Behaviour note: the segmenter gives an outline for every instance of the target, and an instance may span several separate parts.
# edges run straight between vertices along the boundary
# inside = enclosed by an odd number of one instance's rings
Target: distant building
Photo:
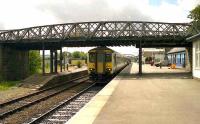
[[[185,62],[186,58],[186,49],[184,48],[172,48],[167,54],[169,62],[169,63],[174,64],[176,64],[177,67],[185,67],[185,64],[186,60]]]
[[[165,57],[165,49],[161,49],[151,48],[144,48],[143,51],[143,55],[145,63],[148,63],[152,61],[157,62],[163,61]]]
[[[192,50],[193,55],[192,53],[193,57],[192,55],[193,61],[192,65],[193,64],[192,68],[193,76],[193,77],[198,78],[200,78],[200,33],[198,34],[193,36],[187,39],[187,40],[192,42],[193,45]]]
[[[127,57],[130,61],[135,62],[137,61],[138,57],[132,54],[122,54]]]

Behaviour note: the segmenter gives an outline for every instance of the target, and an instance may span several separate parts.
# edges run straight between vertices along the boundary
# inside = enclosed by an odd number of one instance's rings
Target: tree
[[[72,53],[72,57],[75,58],[80,58],[80,56],[81,56],[79,51],[76,51]]]
[[[65,52],[67,51],[63,52],[63,57],[70,58],[72,57],[72,54],[69,52]]]
[[[38,73],[40,71],[41,67],[41,59],[40,52],[38,51],[29,51],[29,68],[30,74]]]
[[[197,30],[197,32],[193,30],[192,29],[192,33],[196,33],[200,32],[200,5],[197,5],[192,11],[191,9],[189,16],[188,14],[188,18],[192,19],[192,23],[191,21],[192,25],[193,28],[194,26],[195,30]]]
[[[72,57],[75,58],[86,59],[87,57],[86,53],[78,51],[76,51],[72,53]]]
[[[80,52],[81,58],[81,59],[85,59],[86,61],[87,57],[87,54],[83,52]]]

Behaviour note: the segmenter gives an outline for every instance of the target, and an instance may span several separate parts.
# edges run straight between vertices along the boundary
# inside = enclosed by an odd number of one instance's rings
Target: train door
[[[97,73],[102,74],[104,71],[105,58],[105,54],[103,53],[97,53]]]

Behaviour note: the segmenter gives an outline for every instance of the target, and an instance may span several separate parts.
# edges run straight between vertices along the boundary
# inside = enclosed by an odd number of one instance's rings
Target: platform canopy
[[[200,39],[200,33],[197,34],[192,36],[186,39],[187,41],[192,42],[198,39]]]
[[[41,49],[45,46],[45,49],[58,49],[61,47],[79,47],[100,46],[127,46],[136,45],[137,48],[140,41],[142,46],[143,47],[184,47],[191,46],[191,43],[186,41],[187,36],[188,37],[192,35],[187,32],[191,25],[188,23],[176,23],[154,22],[132,21],[102,21],[98,22],[90,22],[70,23],[49,25],[33,27],[21,29],[12,30],[4,31],[0,32],[0,44],[10,45],[17,48],[26,49]]]

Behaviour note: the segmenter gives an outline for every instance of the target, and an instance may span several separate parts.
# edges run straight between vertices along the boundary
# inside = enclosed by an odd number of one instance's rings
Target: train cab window
[[[111,55],[113,54],[106,54],[106,57],[105,58],[106,62],[111,62],[112,60],[112,56]]]
[[[95,62],[96,60],[96,58],[95,53],[90,53],[89,56],[89,62]]]

